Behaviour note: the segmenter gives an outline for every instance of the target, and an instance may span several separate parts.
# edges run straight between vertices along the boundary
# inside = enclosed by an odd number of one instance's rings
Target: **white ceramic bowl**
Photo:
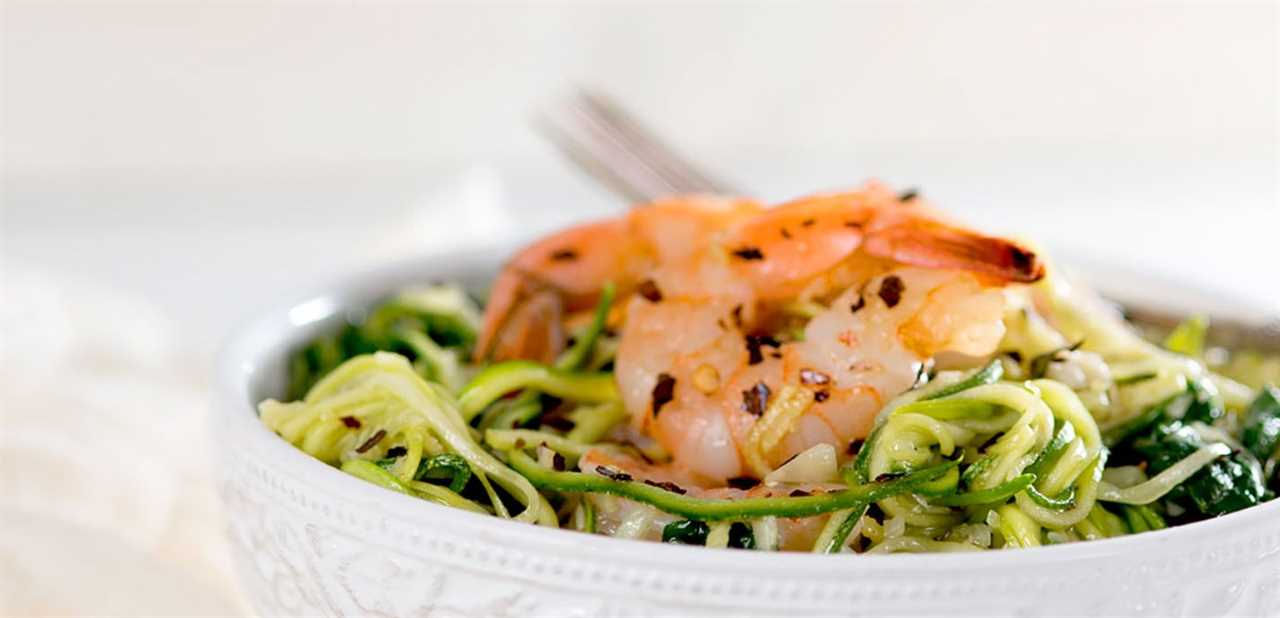
[[[474,253],[400,264],[353,279],[350,284],[270,313],[246,328],[225,348],[215,389],[215,421],[224,498],[237,567],[249,599],[262,615],[518,616],[869,615],[1237,615],[1280,615],[1280,500],[1210,521],[1117,539],[1024,550],[964,554],[857,557],[718,550],[615,539],[523,525],[443,507],[387,491],[339,472],[293,448],[257,422],[256,402],[283,392],[286,356],[292,348],[404,283],[450,279],[481,288],[498,260],[494,256]]]

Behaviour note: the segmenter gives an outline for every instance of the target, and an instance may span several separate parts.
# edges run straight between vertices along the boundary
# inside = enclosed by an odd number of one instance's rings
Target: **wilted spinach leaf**
[[[1221,398],[1216,389],[1211,383],[1191,380],[1188,384],[1187,394],[1191,397],[1182,419],[1184,422],[1199,421],[1210,425],[1225,414],[1225,408]]]
[[[1264,461],[1274,456],[1280,446],[1280,389],[1272,385],[1263,388],[1247,410],[1242,433],[1242,443],[1257,458]]]
[[[1261,466],[1248,451],[1238,451],[1216,460],[1203,468],[1169,493],[1167,497],[1189,510],[1204,516],[1214,516],[1239,510],[1259,503],[1263,499],[1264,490]],[[1155,425],[1149,432],[1133,441],[1132,449],[1148,461],[1148,474],[1158,474],[1201,448],[1205,443],[1194,429],[1179,421],[1169,421]]]
[[[1209,424],[1226,414],[1222,399],[1211,385],[1190,381],[1186,390],[1163,401],[1122,425],[1107,432],[1104,438],[1109,445],[1117,446],[1144,435],[1155,426],[1177,421],[1185,422],[1198,421]]]
[[[729,532],[729,547],[733,548],[748,549],[754,549],[756,546],[753,531],[749,525],[741,522],[736,522],[731,525]]]
[[[710,530],[709,525],[704,522],[695,520],[678,520],[664,526],[662,537],[663,543],[672,543],[694,545],[705,545]]]
[[[461,492],[466,486],[472,475],[472,471],[464,458],[450,453],[445,453],[422,459],[413,478],[418,481],[449,480],[448,487],[455,492]]]

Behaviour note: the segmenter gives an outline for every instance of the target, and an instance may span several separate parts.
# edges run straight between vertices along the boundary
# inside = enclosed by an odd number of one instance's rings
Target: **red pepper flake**
[[[858,453],[865,441],[861,439],[856,439],[851,441],[847,447],[846,453],[850,455],[854,455]]]
[[[733,255],[741,259],[750,261],[757,260],[763,260],[764,256],[760,249],[753,247],[743,247],[732,252]]]
[[[811,495],[811,493],[807,491],[799,489],[795,489],[788,495],[791,497],[807,497]]]
[[[526,446],[526,441],[522,438],[517,438],[514,444],[516,449],[524,449]]]
[[[674,377],[665,373],[660,373],[656,383],[652,390],[652,410],[655,418],[662,407],[673,399],[676,381]]]
[[[857,344],[857,336],[850,330],[841,331],[837,336],[837,340],[846,346],[853,347]]]
[[[844,226],[849,228],[861,230],[864,226],[860,223],[855,221],[845,221]]]
[[[557,471],[561,471],[565,470],[566,466],[566,462],[564,457],[559,453],[557,452],[553,454],[552,461],[552,465],[553,469]]]
[[[374,447],[378,443],[386,436],[386,430],[380,429],[356,449],[356,452],[362,454]]]
[[[727,480],[727,485],[732,488],[742,490],[749,490],[757,486],[759,482],[755,479],[750,477],[734,477]]]
[[[882,280],[878,295],[884,301],[887,307],[893,308],[900,302],[902,293],[905,289],[902,281],[897,275],[891,275]]]
[[[659,488],[669,492],[683,495],[687,493],[687,490],[671,482],[665,481],[657,482],[646,478],[643,482],[647,485]]]
[[[825,401],[829,399],[830,395],[829,391],[825,390],[820,390],[814,393],[814,398],[815,402],[820,403]]]
[[[640,283],[637,289],[638,293],[647,300],[656,303],[662,300],[663,296],[660,290],[652,279],[647,279]]]
[[[801,226],[806,228],[814,225],[816,221],[812,218],[809,218],[802,221]]]
[[[601,465],[596,467],[596,472],[601,475],[612,480],[620,482],[628,482],[633,480],[632,476],[624,472],[614,470],[606,466]]]
[[[386,452],[386,457],[397,458],[406,455],[408,451],[405,447],[401,446],[393,447]]]
[[[572,430],[575,426],[574,421],[563,414],[554,413],[545,415],[540,420],[540,424],[555,429],[566,432]]]
[[[551,255],[551,259],[555,261],[575,261],[578,257],[578,252],[572,249],[567,248],[554,251]]]
[[[767,408],[768,401],[771,394],[770,388],[762,382],[758,382],[751,388],[742,392],[743,398],[742,409],[747,412],[757,417],[762,416]]]
[[[781,345],[778,340],[770,336],[765,336],[749,335],[745,337],[745,341],[749,356],[748,361],[749,365],[754,365],[763,361],[762,346],[767,346],[776,348]]]
[[[919,196],[919,191],[915,188],[909,188],[898,195],[898,200],[901,202],[907,202],[912,200]]]
[[[865,306],[865,300],[860,294],[857,301],[853,303],[850,307],[851,313],[855,314]]]
[[[743,325],[743,320],[742,315],[743,307],[740,303],[733,308],[732,313],[732,319],[735,326],[739,329],[741,329]]]
[[[352,416],[341,416],[341,422],[348,428],[355,429],[359,429],[363,424],[356,418]]]
[[[781,229],[781,234],[784,239],[791,239],[792,237],[789,231],[784,227],[782,228]]]
[[[829,375],[809,368],[802,368],[799,373],[801,383],[806,384],[828,384],[831,380]]]

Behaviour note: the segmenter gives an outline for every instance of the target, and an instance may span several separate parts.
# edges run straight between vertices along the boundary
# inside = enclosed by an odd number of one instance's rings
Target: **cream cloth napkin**
[[[0,615],[241,615],[247,611],[236,590],[223,537],[221,514],[210,472],[206,426],[208,357],[178,346],[173,322],[149,302],[86,282],[50,276],[34,268],[5,263],[0,324],[0,477],[4,498],[0,514]]]
[[[235,259],[199,282],[172,271],[160,281],[132,282],[135,288],[190,291],[151,298],[121,291],[117,285],[68,274],[67,264],[47,266],[6,256],[0,270],[0,616],[82,615],[226,616],[252,613],[238,591],[211,467],[213,450],[208,431],[208,393],[217,344],[247,294],[251,307],[304,293],[306,289],[277,290],[279,278],[255,277],[255,271],[268,263],[301,285],[428,251],[446,252],[474,242],[500,243],[519,228],[507,206],[504,181],[494,170],[478,166],[447,180],[407,205],[386,207],[354,228],[346,219],[328,225],[323,212],[312,212],[316,224],[276,230],[260,227],[237,243]],[[153,234],[175,246],[207,247],[225,232],[186,225]],[[136,277],[130,255],[101,255],[117,271]],[[48,243],[75,249],[84,236],[45,232]],[[160,298],[185,297],[200,310],[182,316],[183,307],[163,307]],[[227,316],[224,324],[201,323],[200,315]]]

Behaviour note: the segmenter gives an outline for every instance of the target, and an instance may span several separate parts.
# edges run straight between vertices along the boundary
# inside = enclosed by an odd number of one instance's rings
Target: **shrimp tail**
[[[473,354],[476,361],[488,359],[495,361],[526,359],[549,363],[565,348],[565,338],[562,323],[564,304],[561,296],[549,287],[535,283],[533,279],[518,271],[509,269],[503,272],[493,286],[492,295],[484,319],[483,328]]]
[[[625,226],[616,219],[573,227],[535,242],[512,257],[493,285],[474,355],[476,361],[522,359],[548,361],[565,346],[561,320],[566,313],[594,306],[606,281],[618,280],[621,288],[630,289],[623,269],[632,244],[625,234]]]
[[[1037,281],[1045,275],[1045,264],[1034,251],[1009,240],[986,236],[933,221],[914,217],[907,221],[870,231],[864,241],[863,249],[869,254],[907,264],[928,268],[961,270],[989,276],[1003,282],[1015,282],[1028,283]]]
[[[523,279],[515,272],[504,269],[498,276],[490,288],[489,298],[486,304],[481,329],[472,355],[474,362],[481,362],[489,358],[500,330],[511,312],[520,300],[524,286]]]

